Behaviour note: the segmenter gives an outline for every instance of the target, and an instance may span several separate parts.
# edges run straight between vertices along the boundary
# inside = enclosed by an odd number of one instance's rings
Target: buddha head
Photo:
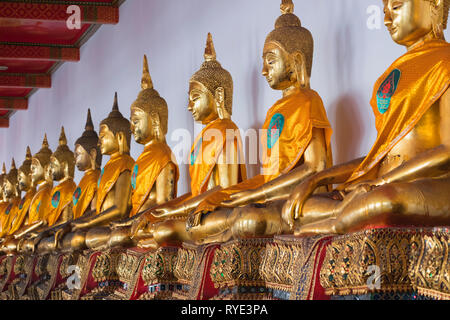
[[[450,4],[450,0],[383,0],[385,17],[384,22],[389,31],[392,38],[396,43],[409,47],[423,39],[428,37],[432,39],[444,39],[443,30],[446,30]]]
[[[141,83],[141,90],[136,99],[131,106],[131,114],[130,118],[131,128],[135,141],[140,144],[146,144],[154,140],[165,141],[165,135],[167,134],[168,126],[168,109],[166,101],[161,97],[158,92],[154,89],[151,77],[149,71],[147,58],[144,54],[143,73]]]
[[[97,134],[94,129],[94,126],[92,121],[90,109],[88,109],[87,119],[85,127],[85,130],[82,135],[75,143],[75,164],[80,171],[84,171],[93,170],[100,168],[102,160],[102,155],[99,146],[99,139]]]
[[[291,0],[282,0],[281,9],[282,15],[275,21],[275,29],[269,33],[265,41],[263,52],[263,68],[262,72],[271,88],[275,90],[284,90],[294,86],[309,88],[312,69],[314,43],[313,38],[309,30],[301,26],[300,18],[293,14],[294,6]]]
[[[31,176],[33,185],[37,185],[47,180],[45,176],[46,171],[50,166],[50,158],[53,152],[49,148],[48,140],[46,134],[45,136],[40,151],[33,156],[31,166]]]
[[[4,176],[3,186],[3,190],[4,196],[7,200],[18,197],[20,194],[19,186],[18,181],[18,171],[15,164],[14,157],[12,160],[11,167],[9,173]]]
[[[53,180],[60,181],[65,178],[73,178],[74,174],[75,159],[74,154],[67,145],[67,141],[66,136],[64,131],[64,127],[62,127],[59,139],[59,144],[55,152],[51,155],[50,162],[51,169],[52,175]]]
[[[5,163],[3,163],[2,172],[0,176],[0,202],[4,202],[5,200],[3,192],[3,185],[6,174],[6,168]]]
[[[117,94],[115,92],[114,104],[111,112],[106,119],[100,122],[99,140],[101,153],[104,155],[112,155],[117,153],[124,154],[129,154],[129,148],[131,140],[131,135],[130,122],[120,113],[118,105]]]
[[[189,102],[188,109],[192,114],[195,121],[204,124],[206,124],[218,118],[225,119],[230,119],[232,112],[233,86],[232,77],[228,71],[224,69],[216,59],[216,54],[211,34],[208,33],[206,46],[204,56],[205,61],[197,72],[190,78],[189,97]]]
[[[19,168],[18,171],[18,180],[20,192],[21,191],[27,192],[32,186],[31,170],[32,156],[31,151],[29,147],[27,147],[25,160]]]

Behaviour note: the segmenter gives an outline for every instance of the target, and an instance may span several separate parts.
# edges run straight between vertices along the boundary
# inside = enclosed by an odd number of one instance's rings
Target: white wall
[[[151,75],[156,88],[169,104],[169,127],[168,142],[173,148],[176,142],[171,140],[171,132],[178,128],[185,128],[193,132],[199,130],[187,109],[188,79],[201,66],[207,32],[212,32],[219,62],[232,74],[234,81],[234,97],[233,120],[244,130],[261,127],[267,110],[282,95],[269,87],[261,75],[262,63],[262,49],[266,35],[272,30],[276,18],[280,15],[279,0],[128,0],[120,7],[120,23],[115,26],[103,26],[81,50],[81,61],[77,63],[65,63],[53,76],[51,89],[41,89],[31,97],[28,111],[16,113],[10,121],[10,128],[0,130],[0,161],[6,161],[8,167],[12,155],[19,166],[23,160],[27,144],[35,154],[40,148],[43,135],[47,132],[51,149],[56,149],[61,124],[65,126],[69,146],[73,146],[74,141],[83,133],[87,107],[91,108],[94,122],[97,129],[99,121],[107,116],[112,106],[114,91],[118,91],[120,108],[125,117],[129,117],[129,107],[139,93],[143,53],[148,55]],[[335,164],[366,154],[375,138],[374,120],[369,103],[374,82],[405,49],[393,43],[383,25],[380,30],[369,30],[366,24],[369,15],[365,12],[370,5],[383,5],[381,0],[295,0],[295,12],[314,36],[315,46],[312,86],[322,97],[334,130],[333,145]],[[179,192],[187,192],[189,183],[187,166],[183,164]],[[141,153],[142,147],[133,142],[131,148],[134,159]],[[249,171],[251,176],[258,172],[254,165]],[[82,176],[77,172],[76,181]]]

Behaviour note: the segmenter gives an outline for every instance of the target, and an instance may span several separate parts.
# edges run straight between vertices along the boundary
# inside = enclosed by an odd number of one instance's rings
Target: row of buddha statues
[[[33,155],[28,147],[25,162],[17,169],[13,160],[9,173],[4,166],[0,181],[1,194],[0,213],[2,254],[69,252],[88,249],[101,250],[118,247],[137,247],[154,250],[162,246],[192,242],[197,244],[220,243],[235,239],[291,234],[299,237],[323,234],[344,234],[368,228],[384,226],[449,226],[450,221],[450,47],[444,37],[450,5],[450,0],[384,0],[385,23],[393,40],[407,49],[376,81],[370,103],[375,117],[376,139],[367,156],[333,166],[331,148],[332,130],[321,97],[310,85],[313,62],[313,37],[294,13],[293,0],[282,0],[281,13],[264,44],[262,73],[271,89],[281,91],[283,97],[268,110],[262,129],[268,132],[259,139],[264,158],[260,174],[248,179],[242,161],[243,143],[237,126],[232,119],[233,83],[230,73],[218,62],[211,35],[208,34],[203,64],[189,81],[189,109],[195,121],[205,126],[191,148],[189,169],[191,192],[178,196],[179,166],[166,140],[169,119],[167,103],[154,88],[145,55],[140,92],[130,108],[130,120],[126,119],[119,110],[116,94],[112,110],[100,124],[97,135],[89,110],[85,130],[71,152],[62,127],[58,147],[52,152],[45,136],[40,150]],[[130,156],[131,137],[145,148],[136,161]],[[224,139],[205,139],[209,129],[221,132]],[[85,173],[77,186],[74,180],[75,167]],[[103,156],[110,158],[100,171]],[[230,139],[226,132],[230,130],[238,132]]]

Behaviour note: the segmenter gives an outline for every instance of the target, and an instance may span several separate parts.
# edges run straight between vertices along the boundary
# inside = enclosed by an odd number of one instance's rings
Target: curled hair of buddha
[[[166,102],[153,87],[153,83],[149,72],[148,61],[146,55],[144,55],[143,66],[143,73],[141,81],[141,86],[142,90],[140,91],[136,100],[132,104],[131,108],[136,108],[141,110],[145,112],[150,115],[154,113],[158,114],[160,120],[161,128],[164,134],[167,134],[168,128],[168,107]]]
[[[233,81],[230,73],[222,67],[220,63],[216,59],[216,53],[212,39],[212,35],[208,33],[206,46],[204,56],[205,60],[200,69],[191,77],[190,81],[196,81],[202,83],[210,92],[214,96],[217,88],[222,87],[224,88],[225,95],[224,100],[224,105],[227,112],[231,115],[232,113],[233,87]]]
[[[129,120],[124,117],[119,110],[118,104],[117,91],[115,94],[112,110],[108,116],[108,117],[101,121],[100,126],[105,125],[112,131],[114,135],[119,134],[117,133],[123,132],[124,133],[128,148],[130,147],[131,139],[131,126]]]
[[[301,26],[301,20],[293,13],[294,7],[292,0],[282,0],[281,9],[282,15],[275,21],[275,29],[269,33],[265,41],[265,43],[273,42],[277,44],[289,54],[292,54],[298,52],[302,53],[305,59],[306,66],[308,75],[311,76],[313,59],[314,43],[312,35],[309,30]]]
[[[36,159],[37,159],[43,168],[45,168],[50,162],[50,158],[52,154],[52,151],[50,150],[46,134],[45,133],[41,149],[32,157]]]
[[[31,172],[31,168],[32,156],[31,151],[29,146],[28,145],[26,152],[26,156],[24,161],[20,167],[19,166],[19,171],[20,171],[26,175],[29,175]]]
[[[75,160],[74,154],[69,148],[67,145],[67,141],[64,129],[64,127],[61,127],[61,131],[59,139],[59,144],[52,156],[56,158],[61,164],[65,162],[68,164],[69,174],[71,176],[75,175],[74,174]]]
[[[96,159],[96,163],[100,168],[102,161],[102,156],[99,145],[99,138],[97,133],[94,129],[94,126],[92,120],[90,109],[88,109],[87,118],[86,122],[85,129],[81,137],[76,140],[75,145],[81,145],[89,154],[92,149],[95,149],[97,153]]]

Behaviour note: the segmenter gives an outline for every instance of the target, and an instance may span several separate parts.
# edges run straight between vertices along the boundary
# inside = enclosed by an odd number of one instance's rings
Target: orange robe
[[[4,202],[0,203],[0,227],[1,225],[0,232],[1,232],[3,228],[5,218],[7,217],[4,213],[9,204],[8,202]]]
[[[2,230],[0,237],[4,237],[9,234],[12,224],[12,223],[17,215],[19,210],[19,205],[21,200],[22,199],[18,198],[14,200],[12,201],[14,202],[9,203],[5,210],[4,215],[5,216],[3,221]]]
[[[134,165],[134,161],[133,158],[126,154],[122,155],[118,155],[111,157],[102,170],[98,183],[97,193],[96,214],[100,214],[104,202],[108,194],[114,186],[118,179],[121,173],[127,170],[131,172]]]
[[[47,214],[50,210],[51,191],[52,189],[49,184],[45,183],[44,185],[40,186],[37,192],[33,198],[31,202],[29,212],[27,225],[31,225],[35,223],[43,220],[47,220],[46,218]]]
[[[239,168],[239,174],[238,181],[240,182],[247,179],[243,153],[242,142],[239,129],[233,121],[229,119],[218,119],[208,124],[196,138],[191,149],[190,165],[189,170],[191,181],[191,191],[192,197],[198,196],[207,190],[208,184],[215,166],[221,161],[227,164],[227,152],[229,152],[229,159],[232,159],[233,152],[236,152]],[[228,149],[231,145],[234,148]],[[215,185],[219,185],[218,180]]]
[[[230,160],[232,152],[236,152],[239,168],[238,182],[242,182],[247,178],[244,160],[241,135],[235,123],[229,119],[218,119],[208,124],[196,138],[191,148],[190,163],[189,170],[191,181],[191,192],[176,199],[171,201],[171,205],[179,205],[207,191],[208,183],[215,167],[220,160],[226,163],[227,159],[227,152],[230,152]],[[231,150],[227,148],[234,146]],[[218,180],[215,185],[219,185]],[[227,130],[229,134],[227,139]]]
[[[363,180],[372,179],[376,177],[378,166],[387,153],[410,132],[432,105],[443,95],[450,85],[450,45],[444,41],[434,40],[425,43],[419,47],[413,49],[395,61],[377,81],[374,88],[371,104],[375,117],[375,123],[378,134],[375,143],[367,156],[345,184],[341,185],[339,189],[344,188],[350,184]]]
[[[132,194],[132,209],[129,216],[132,217],[138,213],[139,213],[142,207],[147,200],[160,173],[170,162],[174,163],[176,167],[175,179],[174,183],[175,187],[175,197],[176,195],[176,188],[179,177],[179,171],[175,157],[169,147],[166,143],[156,142],[145,147],[143,153],[138,158],[133,168],[131,183],[133,191]]]
[[[66,207],[71,204],[72,200],[73,194],[76,188],[76,184],[74,183],[73,179],[69,179],[54,187],[52,191],[51,203],[50,210],[47,217],[47,221],[49,226],[53,225],[57,222],[61,215],[61,214]]]
[[[100,175],[100,170],[90,170],[84,174],[74,193],[72,198],[73,204],[73,219],[77,219],[81,217],[85,213],[92,201],[95,196],[97,189],[98,182]]]
[[[295,167],[302,157],[311,140],[313,128],[321,128],[325,130],[326,144],[329,166],[332,162],[330,145],[332,132],[321,97],[314,90],[306,89],[299,89],[294,93],[281,99],[274,104],[269,110],[262,128],[261,145],[263,152],[262,174],[256,176],[241,183],[219,191],[212,194],[208,197],[197,207],[196,212],[209,212],[214,210],[219,207],[222,202],[230,199],[231,194],[245,190],[255,189],[283,174],[287,173]]]
[[[26,221],[27,214],[28,214],[31,202],[34,197],[36,193],[36,191],[33,187],[32,189],[28,191],[19,204],[18,209],[18,213],[12,224],[9,234],[13,234],[14,233],[21,228]]]

